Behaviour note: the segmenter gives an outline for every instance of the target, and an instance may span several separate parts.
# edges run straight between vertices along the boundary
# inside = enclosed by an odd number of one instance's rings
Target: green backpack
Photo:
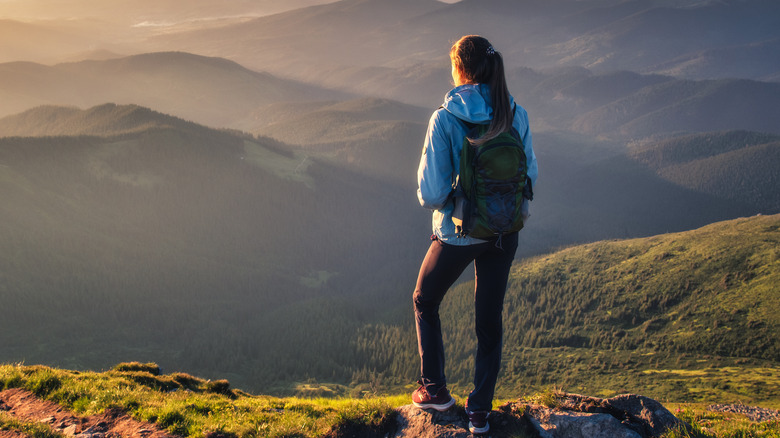
[[[505,234],[518,231],[523,228],[522,206],[524,197],[532,200],[531,185],[527,177],[527,160],[521,138],[516,129],[503,133],[479,146],[472,145],[468,139],[481,137],[488,129],[488,125],[475,125],[466,123],[470,130],[463,143],[460,160],[460,172],[455,184],[455,208],[453,212],[453,221],[459,236],[467,236],[480,239],[500,238]]]

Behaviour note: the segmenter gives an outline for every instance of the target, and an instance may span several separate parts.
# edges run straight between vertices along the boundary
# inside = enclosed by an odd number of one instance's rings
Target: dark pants
[[[475,245],[461,246],[449,245],[436,240],[432,242],[421,266],[413,298],[421,366],[422,383],[434,395],[446,382],[444,349],[438,308],[448,290],[472,261],[475,265],[476,286],[475,291],[475,327],[478,344],[475,361],[474,388],[468,398],[468,408],[473,411],[490,411],[501,360],[503,326],[502,321],[503,304],[510,269],[518,243],[518,233],[513,233],[502,238],[501,249],[493,241]]]

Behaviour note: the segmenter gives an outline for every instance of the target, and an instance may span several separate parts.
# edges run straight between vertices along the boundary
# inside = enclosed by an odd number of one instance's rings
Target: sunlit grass
[[[745,415],[708,411],[705,404],[671,404],[666,406],[676,416],[691,426],[689,431],[671,431],[664,435],[664,438],[768,438],[775,438],[780,437],[780,421],[776,420],[760,422],[751,421]]]
[[[137,419],[156,423],[171,433],[198,438],[212,432],[241,437],[319,437],[334,427],[345,423],[379,427],[388,419],[398,398],[331,399],[327,398],[308,399],[295,397],[281,398],[251,395],[237,390],[225,390],[225,381],[215,389],[214,383],[184,374],[156,375],[152,372],[132,369],[128,371],[113,370],[101,373],[57,370],[42,366],[0,365],[0,389],[19,387],[27,389],[39,396],[56,402],[81,415],[96,415],[108,408],[121,408]]]
[[[381,430],[393,420],[395,408],[410,403],[409,393],[387,396],[370,396],[362,398],[328,398],[276,397],[253,395],[232,388],[223,380],[213,382],[182,373],[160,374],[156,364],[122,364],[106,372],[83,372],[60,370],[42,366],[0,365],[0,390],[20,387],[60,404],[80,415],[96,415],[109,408],[121,408],[137,419],[156,423],[171,433],[198,438],[214,432],[227,437],[319,437],[341,427],[354,427]],[[707,411],[706,404],[670,404],[665,406],[692,427],[687,430],[668,431],[663,438],[780,438],[780,424],[777,420],[761,422],[750,421],[745,415]],[[20,421],[7,414],[0,413],[0,430],[11,430],[26,434],[32,438],[62,438],[45,424]],[[545,390],[526,396],[525,401],[555,407],[561,388],[550,387]],[[701,371],[671,370],[658,370],[649,374],[680,372],[699,376],[707,374]],[[495,407],[514,400],[497,399]],[[768,376],[776,375],[777,370],[762,370]],[[735,369],[715,371],[736,373]]]

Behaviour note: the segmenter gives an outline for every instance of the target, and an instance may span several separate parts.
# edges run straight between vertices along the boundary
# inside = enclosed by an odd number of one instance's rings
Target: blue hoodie
[[[457,236],[452,218],[453,203],[450,196],[453,190],[453,185],[460,168],[460,153],[468,128],[459,120],[463,120],[477,124],[487,124],[492,118],[492,107],[489,86],[485,84],[465,84],[452,89],[446,96],[442,107],[435,112],[430,119],[418,172],[418,200],[422,206],[433,210],[432,225],[434,233],[440,241],[455,245],[467,245],[484,242],[478,239]],[[528,164],[528,176],[535,187],[538,173],[537,163],[532,144],[532,140],[527,113],[521,106],[517,105],[513,125],[519,132],[524,145]],[[510,97],[510,105],[514,105],[514,100]]]

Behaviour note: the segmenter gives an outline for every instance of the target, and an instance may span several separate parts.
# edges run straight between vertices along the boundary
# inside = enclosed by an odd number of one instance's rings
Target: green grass
[[[320,437],[335,427],[347,424],[379,427],[390,418],[394,403],[401,403],[397,398],[336,399],[320,398],[307,399],[294,397],[284,398],[251,395],[239,390],[229,389],[229,384],[223,380],[212,382],[181,373],[162,375],[138,367],[121,365],[102,373],[69,371],[40,366],[0,365],[0,389],[20,387],[28,390],[43,398],[56,402],[81,415],[95,415],[109,408],[121,408],[137,419],[156,423],[172,433],[193,437],[201,437],[212,431],[239,437]],[[29,427],[8,418],[0,418],[0,427],[28,432]],[[41,435],[36,433],[35,438],[52,438],[58,435]]]
[[[750,403],[769,408],[780,409],[780,369],[774,361],[714,356],[658,352],[647,350],[624,350],[620,351],[565,347],[543,348],[517,348],[509,346],[497,392],[502,396],[507,397],[517,394],[530,393],[541,390],[547,385],[553,384],[566,391],[601,397],[609,397],[624,393],[638,393],[666,402]]]
[[[780,422],[777,420],[761,422],[752,422],[743,415],[708,411],[704,404],[679,404],[666,406],[676,416],[692,426],[690,431],[673,431],[665,434],[664,438],[775,438],[780,437]]]
[[[104,372],[81,372],[50,368],[44,366],[0,365],[0,390],[20,387],[31,391],[40,397],[56,402],[80,415],[96,415],[109,408],[121,408],[137,419],[156,423],[170,432],[189,437],[203,437],[213,431],[228,437],[319,437],[336,430],[385,430],[393,421],[394,408],[410,403],[408,394],[359,398],[312,398],[290,397],[282,398],[250,394],[229,387],[229,383],[223,380],[212,382],[182,373],[160,374],[156,364],[126,363]],[[756,423],[741,415],[706,411],[706,404],[694,404],[667,404],[667,408],[692,426],[691,431],[670,431],[663,438],[725,438],[780,437],[779,421]],[[43,424],[20,421],[0,411],[0,430],[16,430],[33,438],[62,438],[60,434]],[[523,397],[525,401],[554,407],[558,388],[553,388]],[[497,406],[511,400],[497,400]],[[519,431],[514,437],[524,437]],[[717,370],[728,373],[732,370]]]

